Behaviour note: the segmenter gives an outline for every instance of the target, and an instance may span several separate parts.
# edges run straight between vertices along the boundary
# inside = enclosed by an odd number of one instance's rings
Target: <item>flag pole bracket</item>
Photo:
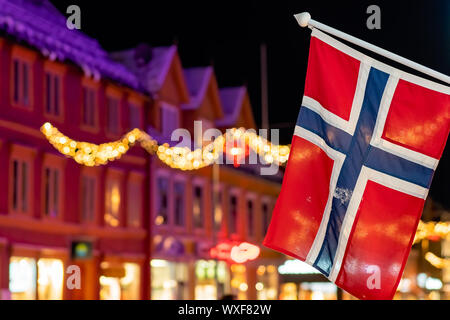
[[[320,30],[359,46],[392,60],[418,71],[422,73],[446,83],[450,85],[450,78],[449,76],[417,63],[384,49],[357,38],[348,34],[326,25],[312,19],[310,14],[307,12],[301,12],[303,13],[295,14],[294,16],[300,26],[305,27],[316,28]]]

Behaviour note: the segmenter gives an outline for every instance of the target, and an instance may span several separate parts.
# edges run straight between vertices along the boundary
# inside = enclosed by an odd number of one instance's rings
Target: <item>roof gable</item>
[[[87,75],[97,79],[105,77],[135,89],[140,89],[139,81],[135,75],[124,66],[111,60],[107,53],[101,47],[97,41],[77,30],[71,30],[66,27],[66,19],[48,0],[0,0],[0,28],[10,35],[34,47],[51,60],[58,60],[62,61],[67,60],[71,61],[80,67]]]
[[[224,112],[224,117],[216,121],[216,125],[221,128],[238,127],[245,127],[246,129],[253,128],[257,128],[254,120],[250,102],[247,91],[245,86],[240,86],[238,87],[228,87],[220,89],[220,97]]]
[[[214,120],[222,117],[223,113],[216,79],[215,77],[213,68],[210,66],[206,67],[196,67],[184,69],[185,77],[190,96],[190,102],[181,106],[183,110],[196,110],[200,108],[205,108],[209,106],[213,107]]]

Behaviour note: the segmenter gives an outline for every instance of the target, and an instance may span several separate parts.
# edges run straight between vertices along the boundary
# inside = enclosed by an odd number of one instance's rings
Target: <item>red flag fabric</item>
[[[450,128],[450,88],[401,71],[373,59],[314,29],[312,33],[304,95],[293,138],[291,151],[282,186],[263,245],[306,262],[316,268],[335,284],[360,299],[392,299],[401,277],[435,170],[444,149]]]

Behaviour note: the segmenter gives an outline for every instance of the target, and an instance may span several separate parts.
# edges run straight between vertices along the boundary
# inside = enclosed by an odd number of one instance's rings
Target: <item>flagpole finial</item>
[[[294,16],[298,23],[301,27],[307,27],[309,22],[311,19],[311,15],[307,12],[301,12],[303,13],[295,14]]]

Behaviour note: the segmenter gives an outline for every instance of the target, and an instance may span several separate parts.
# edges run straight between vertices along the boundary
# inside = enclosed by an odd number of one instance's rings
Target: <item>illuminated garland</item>
[[[441,258],[437,256],[431,252],[427,252],[425,255],[425,259],[432,265],[437,268],[441,269],[446,268],[450,268],[450,259],[447,259]]]
[[[448,239],[450,238],[450,222],[426,222],[420,221],[418,226],[414,240],[414,243],[417,243],[425,239],[431,240]],[[424,257],[430,264],[437,268],[441,269],[446,268],[450,268],[450,259],[441,258],[437,256],[431,252],[427,252]]]
[[[62,134],[58,129],[48,122],[41,127],[42,132],[50,143],[61,153],[68,157],[72,158],[78,163],[87,166],[94,166],[103,165],[111,161],[118,159],[123,155],[137,142],[150,154],[156,154],[160,160],[170,167],[183,170],[193,170],[202,168],[213,164],[225,148],[234,159],[245,156],[248,148],[257,153],[267,164],[276,163],[281,165],[286,163],[289,156],[290,149],[289,146],[282,146],[274,145],[264,138],[260,137],[256,133],[240,128],[238,129],[234,128],[229,130],[204,147],[191,150],[186,147],[171,147],[166,143],[159,146],[157,141],[143,131],[138,129],[134,129],[126,134],[119,140],[101,144],[97,144],[76,141]]]
[[[415,236],[414,243],[420,242],[421,240],[426,239],[434,240],[435,239],[446,239],[450,237],[450,222],[432,222],[434,221],[426,222],[420,221]]]

